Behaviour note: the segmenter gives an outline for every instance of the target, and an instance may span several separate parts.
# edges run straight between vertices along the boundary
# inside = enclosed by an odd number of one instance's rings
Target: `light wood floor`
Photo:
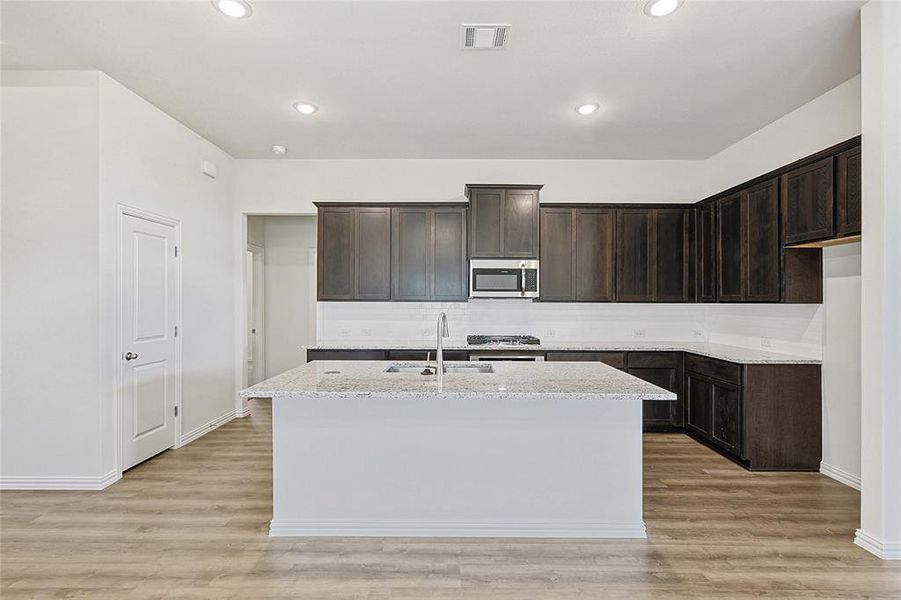
[[[101,492],[2,492],[0,591],[2,598],[274,598],[458,599],[661,598],[901,598],[901,564],[882,562],[851,543],[858,516],[858,493],[819,474],[750,474],[682,435],[646,435],[645,510],[650,539],[633,541],[357,539],[267,538],[271,506],[270,412],[266,402],[255,402],[251,418],[236,420],[177,451],[168,452],[128,472],[123,480]]]

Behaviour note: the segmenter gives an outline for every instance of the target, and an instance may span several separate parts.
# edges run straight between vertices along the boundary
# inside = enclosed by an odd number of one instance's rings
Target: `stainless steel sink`
[[[486,363],[445,363],[445,374],[469,374],[494,373],[493,365]],[[437,368],[433,365],[405,363],[390,364],[383,372],[390,373],[434,375]],[[423,373],[428,368],[430,373]]]

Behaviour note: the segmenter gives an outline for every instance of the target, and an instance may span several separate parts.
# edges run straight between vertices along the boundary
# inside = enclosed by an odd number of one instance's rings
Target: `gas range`
[[[526,335],[467,335],[467,344],[472,345],[499,346],[515,345],[513,346],[539,345],[540,341],[537,337]]]

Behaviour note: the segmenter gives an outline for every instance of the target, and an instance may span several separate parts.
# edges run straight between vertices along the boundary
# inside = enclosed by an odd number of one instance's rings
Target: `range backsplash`
[[[515,300],[473,300],[465,303],[369,302],[319,302],[317,309],[317,344],[371,344],[375,347],[385,343],[424,342],[434,340],[437,314],[442,311],[447,312],[451,341],[464,342],[467,334],[517,334],[538,336],[545,344],[561,344],[572,342],[676,341],[720,343],[821,358],[823,333],[822,309],[819,305],[711,304],[623,304],[538,303]]]

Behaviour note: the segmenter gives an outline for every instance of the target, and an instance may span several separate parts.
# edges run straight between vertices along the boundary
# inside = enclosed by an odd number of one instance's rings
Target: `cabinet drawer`
[[[625,368],[625,353],[621,352],[592,352],[570,351],[556,351],[546,353],[546,361],[575,361],[600,362],[619,369]]]
[[[318,361],[339,360],[385,360],[386,354],[384,350],[325,350],[311,349],[307,351],[307,362]]]
[[[628,364],[629,368],[670,368],[677,369],[680,365],[681,357],[679,352],[628,352]]]
[[[742,381],[742,367],[736,364],[691,354],[687,354],[685,358],[685,370],[737,385],[741,385]]]

